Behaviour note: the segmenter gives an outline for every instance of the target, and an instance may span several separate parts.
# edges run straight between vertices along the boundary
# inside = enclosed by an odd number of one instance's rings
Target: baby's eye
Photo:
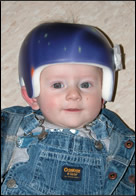
[[[89,88],[93,85],[89,82],[84,82],[79,86],[82,88]]]
[[[53,88],[57,89],[65,87],[64,86],[64,84],[59,82],[53,84]]]

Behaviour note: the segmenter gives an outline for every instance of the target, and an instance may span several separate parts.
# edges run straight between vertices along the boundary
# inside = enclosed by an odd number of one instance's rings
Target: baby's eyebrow
[[[75,79],[71,78],[70,79],[65,77],[64,76],[60,77],[62,76],[52,76],[54,77],[50,77],[45,79],[47,83],[48,81],[49,83],[62,82],[68,82],[70,80],[70,81],[74,81],[79,83],[80,81],[80,83],[85,82],[89,82],[98,83],[99,79],[96,77],[87,77],[89,76],[85,77],[86,76],[82,77],[74,78]]]
[[[46,76],[45,78],[50,79],[62,79],[67,77],[63,75],[64,76],[60,75],[54,75],[50,76]]]

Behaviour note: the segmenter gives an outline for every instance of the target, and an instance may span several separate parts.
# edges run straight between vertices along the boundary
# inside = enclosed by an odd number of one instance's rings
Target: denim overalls
[[[89,138],[81,136],[72,132],[68,128],[62,131],[58,130],[51,131],[51,130],[42,131],[40,135],[32,136],[29,134],[34,129],[39,126],[39,122],[36,117],[36,113],[42,115],[40,111],[34,111],[29,107],[16,106],[2,110],[2,149],[2,166],[1,164],[2,181],[1,194],[4,195],[134,195],[134,173],[135,175],[134,166],[134,132],[125,125],[116,114],[106,109],[102,109],[101,114],[102,118],[96,120],[87,126],[95,137]],[[27,146],[27,152],[29,157],[28,161],[15,163],[10,169],[9,164],[14,152],[14,149],[18,142],[17,132],[20,127],[24,130],[24,138],[27,137],[32,139]]]

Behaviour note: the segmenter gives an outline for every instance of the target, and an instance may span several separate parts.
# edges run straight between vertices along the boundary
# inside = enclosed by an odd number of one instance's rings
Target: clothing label
[[[63,166],[62,169],[62,179],[65,180],[80,181],[82,177],[82,168],[80,167],[75,167]]]

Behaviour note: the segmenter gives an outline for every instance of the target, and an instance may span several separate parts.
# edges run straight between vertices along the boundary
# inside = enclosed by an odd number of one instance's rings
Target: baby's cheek
[[[53,98],[49,98],[45,100],[45,107],[47,107],[44,109],[48,109],[47,108],[50,109],[56,108],[57,104],[57,101]]]

